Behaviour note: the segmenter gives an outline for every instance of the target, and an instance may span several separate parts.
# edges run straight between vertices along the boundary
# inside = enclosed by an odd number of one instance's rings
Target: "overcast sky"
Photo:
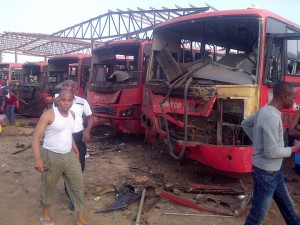
[[[149,5],[159,10],[164,6],[170,8],[174,8],[175,4],[182,7],[189,7],[189,3],[198,7],[205,7],[206,2],[219,10],[236,9],[243,9],[249,7],[253,4],[257,7],[270,10],[296,23],[300,24],[300,0],[208,0],[204,1],[194,0],[113,0],[85,0],[81,1],[69,0],[0,0],[0,7],[1,11],[0,18],[0,33],[5,31],[16,32],[29,32],[50,34],[98,16],[105,13],[109,10],[114,10],[118,9],[125,10],[129,8],[134,10],[138,7],[145,9],[149,9]],[[3,62],[13,61],[14,57],[10,55],[4,54],[3,58]],[[23,62],[27,60],[32,61],[35,59],[19,55],[18,61]]]

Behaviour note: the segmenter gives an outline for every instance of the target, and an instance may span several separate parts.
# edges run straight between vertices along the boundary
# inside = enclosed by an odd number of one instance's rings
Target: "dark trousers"
[[[252,207],[246,221],[245,225],[261,225],[266,215],[269,208],[270,203],[273,198],[277,205],[287,225],[300,225],[300,219],[296,213],[294,207],[293,203],[291,199],[287,190],[284,177],[281,171],[266,171],[253,166],[252,173],[254,181],[254,185]]]
[[[76,145],[79,151],[79,158],[81,166],[82,171],[84,171],[85,165],[85,156],[87,152],[87,148],[85,142],[84,143],[82,139],[83,137],[83,131],[79,131],[81,132],[73,133],[73,137]]]
[[[11,125],[15,124],[15,111],[16,105],[7,105],[6,108],[6,115]]]

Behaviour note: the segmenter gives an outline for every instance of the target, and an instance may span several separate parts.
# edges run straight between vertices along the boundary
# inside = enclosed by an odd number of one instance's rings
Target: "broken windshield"
[[[110,46],[106,48],[101,48],[94,51],[93,56],[94,67],[93,70],[93,81],[98,83],[111,85],[115,84],[117,85],[121,83],[128,84],[138,84],[140,72],[139,71],[139,62],[138,58],[139,52],[139,45],[122,45],[118,46]]]
[[[252,84],[256,82],[256,77],[257,49],[259,33],[259,19],[253,16],[241,17],[243,16],[229,17],[202,18],[162,27],[155,31],[153,41],[153,60],[152,67],[148,72],[148,80],[154,79],[157,80],[166,80],[171,83],[179,77],[190,72],[194,83],[209,84]],[[190,57],[184,57],[189,48]]]

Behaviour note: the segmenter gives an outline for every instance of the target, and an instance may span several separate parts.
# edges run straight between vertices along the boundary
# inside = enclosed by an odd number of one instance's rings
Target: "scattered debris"
[[[229,211],[230,212],[226,212],[223,210],[218,209],[214,209],[204,208],[199,206],[195,203],[189,200],[182,197],[180,197],[165,191],[161,191],[160,195],[174,201],[178,203],[186,206],[200,211],[204,211],[212,213],[219,215],[229,216],[233,216],[234,215],[233,213]]]
[[[142,194],[140,203],[138,211],[135,225],[139,225],[141,219],[141,215],[144,204],[145,198],[146,190],[144,187]]]
[[[13,152],[12,154],[17,154],[26,150],[30,148],[31,148],[31,144],[29,144],[29,145],[19,150]]]
[[[207,214],[200,214],[184,213],[168,212],[164,212],[164,215],[169,215],[184,216],[191,216],[206,217],[215,217],[230,218],[234,218],[234,216],[219,215]]]
[[[117,197],[116,202],[106,209],[98,211],[95,211],[95,213],[103,213],[123,208],[139,199],[141,197],[141,193],[137,193],[136,194],[135,189],[132,185],[126,184],[124,184],[120,189],[118,194]]]

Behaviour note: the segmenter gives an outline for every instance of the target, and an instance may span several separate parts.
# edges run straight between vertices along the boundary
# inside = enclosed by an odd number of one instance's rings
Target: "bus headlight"
[[[135,106],[131,106],[130,108],[120,111],[120,117],[128,117],[133,115],[135,111]]]

